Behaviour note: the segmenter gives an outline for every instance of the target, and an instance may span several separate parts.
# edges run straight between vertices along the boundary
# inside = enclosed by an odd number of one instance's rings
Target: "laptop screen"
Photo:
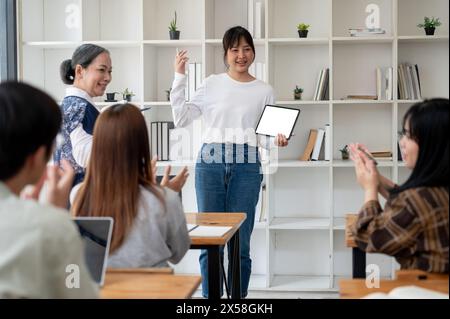
[[[103,285],[107,264],[111,239],[113,223],[113,219],[109,217],[75,217],[74,221],[78,227],[79,231],[84,243],[86,264],[93,280],[102,286]]]

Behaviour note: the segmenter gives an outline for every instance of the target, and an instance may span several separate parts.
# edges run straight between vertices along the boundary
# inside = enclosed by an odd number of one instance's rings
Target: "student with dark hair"
[[[188,59],[186,50],[177,53],[174,64],[175,74],[170,97],[175,126],[185,127],[201,116],[206,129],[203,135],[203,143],[195,169],[195,180],[198,210],[202,212],[245,212],[247,217],[240,230],[241,265],[242,271],[241,296],[246,298],[251,271],[250,239],[254,224],[255,210],[263,176],[260,171],[261,165],[258,150],[259,145],[265,148],[288,145],[286,137],[280,134],[274,139],[265,140],[256,136],[255,129],[258,120],[266,104],[274,104],[275,99],[272,87],[249,74],[249,68],[255,59],[255,49],[252,37],[245,28],[238,26],[227,30],[223,38],[224,61],[227,68],[225,73],[209,76],[190,99],[189,103],[185,103],[185,93],[186,85],[185,66]],[[200,257],[200,262],[202,277],[202,292],[204,297],[208,297],[207,250],[202,250]],[[228,278],[231,283],[231,267],[228,268]]]
[[[90,153],[94,125],[99,113],[94,104],[93,98],[103,95],[108,85],[111,81],[112,64],[109,52],[105,48],[92,44],[83,44],[74,51],[72,58],[62,62],[60,68],[60,75],[63,83],[71,86],[66,89],[66,95],[62,102],[61,107],[63,115],[62,135],[64,139],[62,146],[56,150],[54,158],[57,163],[62,159],[67,159],[75,170],[76,174],[74,184],[77,184],[83,180]]]
[[[167,189],[157,185],[156,178],[150,162],[150,156],[148,132],[144,117],[139,109],[131,104],[117,104],[110,107],[99,116],[94,131],[91,159],[88,166],[85,180],[74,188],[72,192],[75,198],[72,211],[75,216],[108,216],[114,218],[114,226],[108,266],[116,268],[165,267],[169,262],[178,263],[189,249],[190,243],[184,212],[178,195],[188,176],[186,167],[175,177],[167,182]],[[168,180],[168,170],[165,177]]]
[[[69,214],[63,209],[66,205],[74,176],[74,172],[69,163],[63,160],[61,163],[63,170],[52,166],[46,171],[46,166],[55,144],[55,138],[61,125],[61,113],[55,101],[45,93],[26,84],[11,82],[0,83],[0,298],[92,298],[98,296],[98,289],[91,279],[84,262],[84,251],[79,233]],[[66,286],[66,279],[69,274],[66,270],[68,265],[77,265],[79,270],[79,288],[75,289]],[[47,194],[48,205],[42,205],[33,200],[38,198],[43,183],[46,178],[48,183]],[[21,199],[20,195],[25,186],[36,184],[30,200]]]
[[[384,253],[395,257],[403,269],[419,269],[430,272],[448,273],[449,269],[449,141],[449,99],[432,99],[412,105],[403,118],[403,129],[399,133],[402,156],[406,167],[413,171],[405,183],[399,186],[379,174],[374,163],[359,148],[367,152],[366,148],[358,143],[350,145],[352,159],[355,163],[356,174],[358,182],[365,191],[365,203],[359,213],[358,219],[352,231],[359,248],[367,252]],[[378,191],[388,199],[383,210],[378,200]]]

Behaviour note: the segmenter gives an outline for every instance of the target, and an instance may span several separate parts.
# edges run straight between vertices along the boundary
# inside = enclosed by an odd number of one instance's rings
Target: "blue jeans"
[[[197,162],[195,172],[195,183],[198,208],[199,212],[245,212],[247,217],[240,229],[241,273],[241,296],[246,298],[251,272],[250,239],[254,224],[255,214],[255,209],[258,199],[263,176],[257,148],[243,144],[203,144]],[[208,298],[207,250],[202,250],[199,260],[201,269],[203,297]],[[228,283],[232,283],[230,262],[228,272]],[[231,256],[230,245],[228,245],[228,256]],[[223,248],[219,252],[223,261]],[[223,288],[221,284],[221,294],[223,294]]]

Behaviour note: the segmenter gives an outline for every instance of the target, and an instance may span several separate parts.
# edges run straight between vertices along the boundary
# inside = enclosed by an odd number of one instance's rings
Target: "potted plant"
[[[123,99],[129,102],[131,101],[133,95],[134,96],[135,96],[134,92],[130,90],[127,88],[122,92],[123,98]]]
[[[345,145],[344,148],[343,148],[339,150],[341,153],[342,160],[348,160],[349,158],[349,152],[348,145]]]
[[[435,29],[437,27],[441,25],[441,23],[439,20],[439,18],[436,18],[432,17],[431,19],[428,17],[424,17],[424,22],[417,25],[420,28],[424,28],[426,35],[434,35]]]
[[[304,90],[301,88],[300,88],[296,85],[295,89],[294,90],[294,99],[297,100],[301,100],[302,98],[302,94]]]
[[[177,30],[177,14],[175,10],[174,19],[170,22],[169,29],[170,40],[179,40],[180,36],[180,32],[181,31]]]
[[[302,38],[306,38],[309,30],[310,25],[302,23],[301,23],[297,26],[299,37]]]
[[[167,101],[170,101],[170,97],[171,89],[173,88],[168,89],[170,90],[165,90],[167,97]]]

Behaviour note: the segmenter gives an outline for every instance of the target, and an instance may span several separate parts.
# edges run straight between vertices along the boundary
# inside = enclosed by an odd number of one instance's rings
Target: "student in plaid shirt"
[[[413,171],[405,183],[399,186],[379,174],[374,162],[361,150],[368,151],[362,144],[350,144],[351,156],[354,162],[357,180],[365,192],[365,201],[352,231],[359,248],[367,252],[382,253],[394,256],[403,269],[419,269],[430,272],[448,273],[449,269],[449,141],[449,99],[431,99],[414,105],[408,110],[403,119],[403,129],[399,133],[401,150],[405,166]],[[378,200],[378,192],[388,200],[383,210]]]

